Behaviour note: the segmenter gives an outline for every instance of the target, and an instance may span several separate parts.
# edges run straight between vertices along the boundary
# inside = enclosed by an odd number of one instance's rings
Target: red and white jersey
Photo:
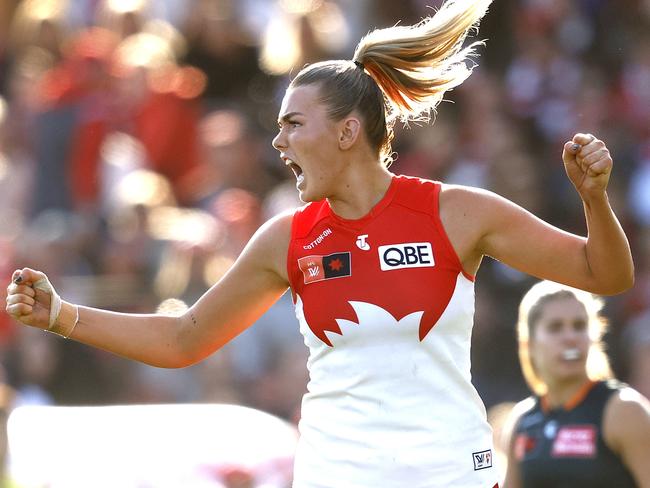
[[[492,488],[498,481],[497,469],[492,466],[492,432],[486,420],[485,408],[470,380],[470,343],[474,309],[474,278],[465,274],[439,219],[438,202],[441,183],[395,175],[385,196],[364,218],[346,221],[334,214],[326,201],[310,203],[295,213],[288,256],[288,271],[297,314],[306,345],[310,348],[308,393],[303,397],[299,444],[295,462],[294,488],[377,488],[428,488],[435,487]]]

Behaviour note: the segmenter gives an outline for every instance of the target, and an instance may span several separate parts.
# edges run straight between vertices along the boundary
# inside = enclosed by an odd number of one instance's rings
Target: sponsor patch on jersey
[[[305,284],[331,279],[351,276],[351,257],[350,252],[341,252],[324,256],[320,255],[312,255],[304,257],[298,259],[298,265],[303,274]]]
[[[386,271],[408,268],[427,267],[433,267],[435,264],[431,243],[427,242],[420,242],[418,243],[410,243],[394,244],[379,246],[378,249],[381,270]]]
[[[492,467],[492,453],[491,449],[472,453],[473,462],[475,471],[490,468]]]
[[[370,250],[371,247],[369,243],[367,242],[368,234],[363,234],[365,235],[361,235],[357,236],[356,243],[357,247],[362,250],[366,251]]]
[[[597,440],[596,429],[594,425],[572,425],[561,427],[558,432],[553,444],[551,454],[554,457],[595,457],[597,453],[597,448],[596,444]]]

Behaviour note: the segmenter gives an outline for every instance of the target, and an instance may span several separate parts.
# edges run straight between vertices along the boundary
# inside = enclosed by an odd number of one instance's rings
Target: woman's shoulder
[[[265,241],[272,241],[287,242],[288,244],[291,234],[291,228],[294,216],[297,210],[298,209],[290,209],[282,212],[272,217],[263,224],[262,224],[257,232],[259,237]]]
[[[479,229],[486,230],[507,228],[514,218],[530,217],[529,212],[513,202],[490,190],[476,187],[442,183],[440,194],[440,210],[442,215],[446,215],[450,218],[461,218]]]
[[[538,403],[537,398],[533,396],[531,396],[520,401],[514,405],[510,411],[506,420],[507,432],[513,432],[518,427],[522,418],[530,414],[535,410]]]
[[[650,416],[650,401],[639,392],[626,384],[617,382],[612,388],[612,393],[608,400],[606,408],[613,413],[615,417],[629,413],[633,415],[639,415],[633,412],[645,413]]]
[[[489,200],[506,200],[490,190],[464,185],[444,183],[440,183],[441,187],[440,193],[442,198],[446,201],[452,202],[456,204],[474,205]]]
[[[509,413],[504,425],[502,432],[502,437],[500,440],[501,445],[510,447],[516,436],[516,432],[520,427],[521,420],[535,410],[538,403],[537,398],[533,396],[531,396],[515,404]]]
[[[621,383],[609,397],[605,409],[603,420],[603,433],[608,442],[615,450],[627,439],[641,435],[650,439],[650,401],[635,389]]]
[[[397,175],[395,179],[404,188],[408,189],[408,193],[430,193],[439,192],[439,198],[441,205],[446,204],[450,207],[455,208],[459,206],[464,207],[469,207],[488,200],[506,200],[493,192],[482,188],[456,184],[450,184],[435,180],[405,175]]]
[[[518,423],[521,418],[533,412],[538,404],[538,398],[534,396],[530,396],[515,404],[511,412],[510,417],[514,423]]]
[[[285,257],[291,237],[291,229],[294,211],[290,210],[276,215],[268,220],[260,226],[253,236],[244,250],[244,254],[255,256],[264,261],[275,261],[277,257],[278,264],[282,264],[282,261]]]
[[[459,185],[442,183],[440,188],[439,205],[439,209],[440,215],[444,222],[462,222],[462,227],[466,229],[473,229],[480,234],[483,233],[482,229],[492,218],[505,200],[492,192],[481,188]]]

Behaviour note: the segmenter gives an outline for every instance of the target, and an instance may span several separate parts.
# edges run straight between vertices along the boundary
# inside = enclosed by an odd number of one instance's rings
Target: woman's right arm
[[[252,238],[232,267],[220,281],[213,286],[181,316],[169,316],[157,314],[126,314],[85,307],[78,307],[78,320],[70,338],[124,357],[159,367],[174,368],[189,366],[213,353],[253,323],[285,292],[288,286],[286,259],[290,236],[291,216],[286,214],[275,218],[263,225]],[[32,285],[45,277],[43,273],[26,268],[14,273],[14,280],[7,289],[7,312],[22,323],[48,330],[51,295]],[[76,306],[62,301],[62,307],[57,321],[76,321]],[[20,284],[14,281],[20,275]]]

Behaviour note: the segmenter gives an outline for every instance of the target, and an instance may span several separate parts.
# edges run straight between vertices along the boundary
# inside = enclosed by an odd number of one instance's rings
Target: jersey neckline
[[[564,404],[553,407],[551,406],[547,395],[542,396],[540,399],[540,405],[543,411],[547,413],[554,411],[562,410],[567,412],[572,410],[582,403],[592,389],[598,382],[593,380],[589,379],[576,391],[572,397],[567,400]]]
[[[345,225],[360,228],[373,219],[389,206],[397,190],[399,176],[391,173],[391,180],[388,188],[380,201],[373,206],[367,214],[357,219],[346,219],[336,214],[330,206],[329,201],[325,200],[327,207],[329,216],[337,222]]]

